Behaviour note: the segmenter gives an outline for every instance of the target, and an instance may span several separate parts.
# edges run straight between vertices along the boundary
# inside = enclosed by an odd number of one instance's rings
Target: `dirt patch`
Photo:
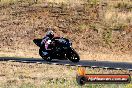
[[[0,63],[0,87],[4,88],[6,87],[10,88],[14,87],[25,88],[41,88],[45,87],[48,88],[55,87],[68,88],[75,87],[79,88],[80,87],[77,83],[76,80],[76,76],[78,67],[72,66],[66,66],[50,65],[44,64],[30,63],[26,64],[28,63],[9,62],[5,62],[3,61],[1,62]],[[94,69],[90,68],[86,68],[86,73],[89,74],[132,74],[132,73],[126,70],[110,70],[98,68]],[[123,88],[129,84],[113,84],[112,86],[108,84],[89,84],[87,85],[82,86],[86,88],[87,88],[91,86],[94,87],[98,87],[107,88],[109,85],[109,88],[117,87]]]
[[[90,53],[86,52],[88,53],[81,53],[80,56],[82,60],[89,60],[102,61],[107,61],[120,62],[128,62],[132,63],[132,56],[131,55],[127,55],[126,53],[126,55],[122,54],[110,54],[98,53],[94,53],[88,52]]]
[[[15,56],[38,57],[38,49],[35,45],[32,40],[36,38],[42,38],[47,30],[46,28],[50,27],[54,28],[54,30],[57,36],[58,35],[63,36],[70,39],[73,43],[73,47],[79,52],[82,59],[100,60],[121,61],[126,61],[131,62],[132,60],[131,56],[132,54],[132,43],[131,19],[130,17],[130,22],[128,24],[125,19],[125,21],[127,25],[121,25],[113,24],[115,26],[111,26],[112,24],[112,22],[107,21],[107,24],[104,20],[103,17],[102,17],[105,11],[108,7],[107,5],[106,7],[100,3],[91,3],[93,2],[79,5],[72,7],[66,5],[68,4],[60,3],[62,4],[58,3],[55,4],[51,3],[43,4],[20,4],[18,3],[16,4],[0,6],[0,43],[0,55],[11,56]],[[105,8],[105,9],[100,9],[102,8],[100,7]],[[127,17],[127,14],[124,16]]]

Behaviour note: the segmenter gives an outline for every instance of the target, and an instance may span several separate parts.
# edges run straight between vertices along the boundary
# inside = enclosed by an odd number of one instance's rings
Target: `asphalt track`
[[[115,62],[103,61],[99,61],[85,60],[81,60],[77,63],[74,63],[68,60],[57,60],[55,59],[50,62],[48,62],[40,58],[23,58],[9,57],[0,57],[0,61],[9,61],[16,62],[27,63],[31,63],[46,64],[50,64],[59,65],[74,66],[80,66],[94,68],[98,68],[111,69],[115,69],[120,70],[124,69],[127,70],[132,71],[132,63],[120,62]]]

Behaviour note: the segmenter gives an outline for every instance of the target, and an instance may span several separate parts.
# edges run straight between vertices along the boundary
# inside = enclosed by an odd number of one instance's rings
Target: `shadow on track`
[[[74,63],[68,60],[53,60],[50,62],[48,62],[40,58],[24,58],[10,57],[0,57],[0,61],[11,61],[23,63],[32,63],[47,64],[51,64],[62,65],[77,66],[82,66],[96,68],[107,68],[111,69],[109,68],[113,69],[117,69],[115,68],[122,69],[132,69],[132,63],[119,62],[115,62],[103,61],[99,61],[85,60],[80,60],[80,62],[76,63]]]

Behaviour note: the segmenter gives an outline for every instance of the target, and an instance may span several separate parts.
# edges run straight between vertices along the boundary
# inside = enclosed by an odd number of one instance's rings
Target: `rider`
[[[52,30],[48,30],[50,31],[47,31],[46,36],[42,39],[41,44],[42,48],[44,46],[45,47],[45,51],[48,50],[50,50],[48,46],[52,43],[51,42],[52,38],[54,38],[54,32]],[[49,54],[46,52],[44,52],[44,54]]]

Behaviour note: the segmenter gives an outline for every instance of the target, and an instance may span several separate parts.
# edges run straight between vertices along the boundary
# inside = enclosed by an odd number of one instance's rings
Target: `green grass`
[[[0,0],[0,3],[3,4],[10,4],[21,3],[25,3],[34,4],[47,2],[56,3],[63,3],[68,4],[66,3],[70,4],[79,3],[77,4],[85,2],[81,0],[76,0],[76,2],[73,1],[75,0]]]
[[[0,80],[3,80],[1,81],[0,82],[0,88],[130,88],[131,84],[86,84],[82,86],[78,85],[78,84],[76,81],[76,76],[77,68],[79,67],[71,66],[54,65],[42,64],[31,63],[29,64],[25,63],[11,62],[6,62],[2,61],[4,62],[0,62],[1,67],[0,68]],[[129,74],[127,73],[131,74],[132,73],[126,70],[110,70],[98,68],[95,69],[91,68],[86,68],[86,73],[89,74],[102,74],[100,73],[107,74]]]
[[[79,86],[76,81],[75,77],[76,75],[76,71],[77,67],[57,66],[53,65],[37,64],[31,64],[11,62],[0,62],[0,79],[2,79],[2,81],[0,81],[0,87],[3,88],[83,88],[126,88],[131,88],[131,84],[87,84],[83,86]],[[74,8],[75,11],[71,12],[73,8],[70,10],[69,8],[67,13],[72,13],[71,15],[66,17],[64,16],[59,16],[63,18],[58,18],[65,20],[65,18],[69,19],[72,23],[71,19],[75,21],[77,21],[76,19],[80,17],[79,21],[75,25],[71,23],[70,25],[70,29],[68,26],[68,30],[72,30],[77,29],[81,30],[90,29],[97,31],[102,30],[104,30],[101,36],[106,44],[110,45],[112,40],[112,31],[115,30],[120,31],[125,29],[124,27],[128,25],[130,25],[131,21],[131,15],[129,12],[125,13],[116,11],[116,9],[125,9],[130,8],[130,5],[122,4],[117,4],[117,6],[116,7],[112,6],[112,10],[107,6],[103,8],[106,8],[102,11],[98,6],[99,3],[100,5],[100,0],[90,0],[89,2],[85,4],[83,11],[81,13],[81,17],[74,13],[77,13],[77,9]],[[107,73],[111,74],[116,73],[131,73],[127,71],[119,71],[111,70],[97,69],[87,68],[87,73],[90,74]],[[36,3],[32,0],[20,0],[22,1],[21,3],[16,0],[1,0],[0,4],[4,4],[25,3]],[[61,8],[65,10],[65,4],[61,4]],[[85,21],[81,19],[85,16],[87,17],[84,17],[89,19]],[[40,3],[44,1],[45,0],[38,0],[37,4],[38,3]],[[51,22],[51,23],[55,22],[59,22],[55,19],[55,21]],[[62,0],[60,1],[55,0],[57,2],[63,2]],[[30,16],[31,13],[26,13]],[[66,0],[64,1],[68,3],[70,3]],[[53,13],[47,12],[51,15]],[[36,18],[36,20],[38,15],[39,17],[39,14],[37,14]],[[37,24],[32,24],[35,25],[37,28]],[[128,19],[130,20],[128,23],[127,20]],[[50,23],[49,21],[45,21],[48,23],[49,22]],[[39,34],[37,32],[35,35]],[[75,37],[76,39],[79,37]],[[11,10],[15,11],[14,9]],[[18,19],[19,17],[15,18]],[[86,35],[83,36],[87,36],[87,33]],[[54,1],[53,0],[49,0],[52,1]],[[43,14],[42,17],[44,17]],[[27,27],[24,25],[23,25],[23,26]],[[18,25],[17,28],[19,28]],[[111,3],[106,3],[109,4]],[[99,13],[99,18],[98,16]],[[51,17],[46,17],[49,18]],[[70,36],[69,34],[68,37]]]
[[[114,7],[120,10],[121,11],[131,11],[132,9],[132,3],[130,2],[126,2],[128,1],[124,2],[126,1],[122,2],[118,2]]]
[[[44,79],[43,84],[39,85],[35,85],[35,83],[29,83],[31,82],[24,83],[19,86],[18,86],[14,84],[6,84],[0,87],[4,88],[8,88],[6,87],[11,88],[19,88],[17,87],[22,88],[132,88],[130,86],[132,85],[130,84],[95,84],[89,83],[91,84],[86,83],[86,84],[81,86],[77,84],[76,80],[74,79],[76,78],[74,78],[69,80],[63,79],[53,79],[49,80],[51,79],[45,81]]]

